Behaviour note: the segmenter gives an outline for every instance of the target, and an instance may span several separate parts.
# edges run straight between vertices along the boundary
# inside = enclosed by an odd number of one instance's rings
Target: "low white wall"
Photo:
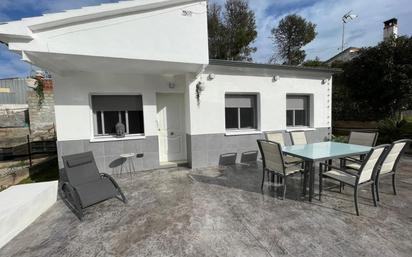
[[[37,183],[13,186],[0,193],[0,248],[6,244],[33,222],[56,202],[57,198],[57,193],[58,181],[53,181],[51,182]]]

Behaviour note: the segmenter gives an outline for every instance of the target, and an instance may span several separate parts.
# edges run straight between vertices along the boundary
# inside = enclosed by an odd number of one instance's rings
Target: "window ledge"
[[[101,142],[118,141],[136,140],[144,139],[147,137],[143,135],[136,135],[134,136],[126,136],[121,138],[111,137],[97,137],[90,139],[90,142]]]
[[[225,135],[228,136],[246,135],[252,135],[261,134],[262,132],[263,131],[253,130],[247,130],[243,131],[241,130],[237,130],[235,131],[226,131]]]
[[[290,127],[286,129],[286,132],[303,131],[314,131],[317,129],[310,127]]]

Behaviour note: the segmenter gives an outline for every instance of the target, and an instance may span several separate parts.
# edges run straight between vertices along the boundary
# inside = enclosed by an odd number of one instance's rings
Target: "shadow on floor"
[[[220,166],[218,169],[214,168],[209,168],[195,171],[190,173],[190,176],[197,182],[222,186],[230,188],[234,188],[245,191],[264,194],[271,197],[282,197],[283,186],[280,184],[276,184],[268,183],[268,178],[265,178],[265,184],[262,192],[261,187],[262,175],[262,169],[260,163],[256,161]],[[297,175],[289,178],[288,177],[286,197],[288,199],[296,200],[300,199],[302,190],[301,186],[300,176]]]

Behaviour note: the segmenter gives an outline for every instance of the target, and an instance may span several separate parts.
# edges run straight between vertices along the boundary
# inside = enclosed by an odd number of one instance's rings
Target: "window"
[[[113,96],[105,95],[93,95],[91,99],[92,103],[93,116],[94,120],[94,136],[100,136],[115,135],[116,131],[115,127],[118,122],[124,123],[126,130],[126,134],[144,134],[143,110],[142,105],[142,97],[137,95],[133,96],[125,95],[117,95]]]
[[[227,130],[253,129],[257,129],[257,116],[256,99],[256,95],[225,95],[225,126]]]
[[[287,98],[286,119],[287,125],[289,127],[296,127],[309,126],[309,96],[288,95]]]

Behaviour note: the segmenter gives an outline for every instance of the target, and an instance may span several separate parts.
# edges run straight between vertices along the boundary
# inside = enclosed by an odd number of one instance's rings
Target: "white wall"
[[[225,133],[225,93],[257,93],[260,113],[258,113],[259,131],[286,130],[286,94],[309,94],[313,95],[313,102],[311,120],[311,128],[331,127],[331,80],[327,84],[322,84],[322,79],[331,79],[331,75],[326,74],[298,71],[270,71],[270,75],[264,74],[259,74],[250,69],[232,71],[210,66],[204,74],[199,78],[194,80],[190,85],[190,106],[191,110],[190,125],[192,135],[204,134]],[[205,89],[201,94],[199,107],[195,98],[196,85],[198,81],[203,81]],[[272,74],[276,74],[280,75],[280,80],[276,82],[272,82]],[[216,77],[212,80],[208,80],[207,77],[210,73],[214,73]]]
[[[75,72],[61,76],[55,75],[55,105],[57,137],[59,141],[91,139],[93,133],[90,103],[90,94],[96,93],[119,94],[142,94],[145,128],[145,136],[157,136],[156,112],[156,93],[181,93],[185,95],[186,117],[186,132],[191,135],[225,133],[225,93],[258,93],[258,122],[260,131],[282,130],[286,129],[286,94],[308,94],[312,96],[311,128],[331,127],[331,80],[324,85],[321,81],[325,79],[331,79],[331,74],[313,73],[293,71],[289,72],[279,71],[273,71],[280,76],[280,81],[272,82],[272,76],[252,73],[254,72],[246,69],[241,72],[229,72],[213,66],[197,78],[192,75],[183,76],[131,75],[88,73]],[[198,81],[203,81],[205,89],[200,95],[200,105],[197,104],[196,95],[196,85]],[[212,81],[207,79],[208,74],[212,72],[216,75]],[[177,84],[174,89],[169,89],[169,82]],[[247,73],[252,75],[242,75]]]
[[[10,43],[9,47],[13,50],[20,50],[82,55],[103,56],[107,57],[178,62],[208,64],[208,58],[207,21],[206,2],[198,2],[178,6],[149,11],[118,17],[113,17],[109,19],[64,26],[45,31],[41,31],[33,35],[35,39],[28,43]],[[190,17],[182,15],[182,10],[189,10],[193,13]]]
[[[156,92],[184,93],[184,80],[173,77],[134,75],[126,75],[87,73],[74,72],[64,76],[54,75],[55,95],[55,103],[56,123],[57,137],[59,141],[91,139],[93,133],[90,102],[90,95],[94,93],[121,94],[141,94],[143,101],[144,123],[146,136],[157,136],[157,132],[156,115],[157,111],[156,102]],[[175,89],[169,89],[169,82],[176,83]]]

